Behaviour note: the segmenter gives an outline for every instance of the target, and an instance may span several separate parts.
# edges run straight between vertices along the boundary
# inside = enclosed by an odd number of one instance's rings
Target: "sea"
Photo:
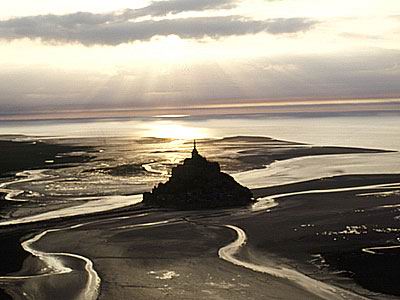
[[[49,220],[65,217],[106,211],[141,203],[141,193],[148,190],[161,181],[167,180],[170,169],[190,154],[193,140],[198,140],[198,147],[201,153],[220,162],[224,171],[228,172],[237,180],[250,188],[269,187],[341,175],[358,174],[400,174],[400,111],[383,112],[264,114],[219,115],[205,116],[175,115],[160,115],[149,117],[103,118],[12,121],[0,121],[0,138],[15,141],[61,143],[93,147],[94,151],[89,154],[94,156],[90,161],[60,169],[51,167],[54,158],[50,157],[46,161],[50,167],[38,170],[21,170],[15,178],[0,178],[0,191],[7,193],[6,200],[13,200],[14,206],[11,214],[5,211],[0,214],[0,226]],[[240,154],[258,150],[264,154],[280,147],[308,147],[327,146],[350,147],[389,150],[385,152],[341,154],[295,157],[266,164],[254,165],[254,170],[235,165]],[[267,212],[278,205],[273,199],[265,199],[261,209]],[[390,188],[391,195],[399,194],[398,183]],[[62,155],[89,155],[84,152],[59,154]],[[250,139],[246,137],[266,137],[274,139]],[[368,190],[364,185],[353,189]],[[385,195],[389,193],[385,191],[378,196]],[[283,141],[293,142],[290,146]]]
[[[168,115],[144,117],[11,121],[0,121],[0,138],[18,141],[45,141],[94,147],[96,156],[88,162],[61,169],[48,167],[42,170],[21,170],[16,180],[0,179],[0,187],[10,193],[8,198],[19,201],[26,201],[31,204],[27,210],[24,205],[13,211],[13,217],[3,214],[4,224],[50,219],[54,217],[89,213],[112,209],[140,202],[141,194],[159,183],[167,180],[172,167],[179,163],[190,154],[193,139],[199,140],[199,151],[207,157],[222,163],[222,168],[242,184],[250,188],[268,187],[340,175],[357,174],[400,174],[400,112],[359,112],[355,113],[342,113],[252,114],[208,116]],[[339,146],[391,150],[387,153],[371,153],[310,156],[278,161],[267,164],[254,165],[254,169],[245,169],[236,164],[238,156],[247,151],[270,151],[266,142],[246,142],[245,138],[223,143],[207,143],[229,137],[250,137],[268,137],[277,140],[296,142],[302,147],[321,146]],[[85,153],[69,153],[64,155],[85,155]],[[55,158],[49,157],[46,163],[51,164]],[[273,144],[271,149],[282,146]]]
[[[319,145],[373,148],[391,150],[400,150],[400,110],[391,112],[311,113],[277,114],[252,114],[197,116],[183,115],[160,115],[148,117],[70,119],[14,121],[0,121],[0,135],[23,135],[45,137],[71,138],[100,137],[151,137],[181,139],[219,138],[230,136],[265,136],[279,139]]]

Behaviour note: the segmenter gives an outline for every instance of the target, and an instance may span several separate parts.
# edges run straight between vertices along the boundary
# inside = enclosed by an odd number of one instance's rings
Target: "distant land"
[[[42,109],[39,111],[32,110],[28,111],[8,112],[4,112],[0,114],[0,121],[13,120],[50,120],[100,118],[135,117],[162,116],[184,116],[189,115],[194,116],[242,114],[260,114],[264,113],[273,114],[288,114],[305,113],[309,114],[328,113],[347,113],[400,112],[400,98],[372,98],[368,99],[327,99],[317,100],[313,99],[295,100],[249,100],[241,102],[233,102],[225,101],[208,104],[196,105],[186,105],[162,107],[109,108],[100,108],[70,109],[50,110]]]

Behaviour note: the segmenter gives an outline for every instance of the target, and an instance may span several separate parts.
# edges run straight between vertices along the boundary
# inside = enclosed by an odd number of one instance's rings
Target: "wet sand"
[[[27,141],[14,141],[15,138],[22,138],[18,136],[14,137],[6,137],[8,140],[0,140],[0,178],[7,179],[15,178],[16,173],[26,170],[61,168],[68,167],[77,164],[85,163],[94,157],[91,153],[93,148],[85,146],[78,146],[58,144],[38,141],[34,139]],[[29,257],[29,253],[24,250],[21,245],[22,241],[26,239],[28,234],[35,231],[31,227],[22,228],[16,227],[14,228],[5,228],[0,229],[0,256],[2,259],[0,266],[0,276],[13,273],[19,271],[23,266],[25,260]],[[3,216],[0,220],[5,220],[4,216],[10,214],[13,210],[18,208],[19,203],[5,199],[6,193],[0,191],[0,209]],[[1,288],[10,284],[0,283],[0,299],[8,299],[9,295],[4,292]],[[68,153],[77,152],[86,151],[88,155],[73,156],[69,156]]]
[[[73,164],[86,162],[93,156],[89,155],[74,156],[62,155],[71,152],[79,152],[84,151],[89,152],[93,151],[90,147],[84,146],[56,144],[52,143],[39,141],[32,139],[32,141],[16,141],[0,140],[0,168],[0,177],[13,176],[17,172],[25,170],[30,170],[46,168],[61,168],[66,166],[66,164]]]
[[[316,193],[295,195],[277,198],[279,205],[271,210],[269,215],[261,214],[237,219],[237,224],[247,232],[249,237],[248,246],[256,257],[266,253],[274,255],[283,263],[299,269],[304,273],[316,278],[371,296],[370,292],[357,288],[351,279],[366,289],[379,293],[400,295],[400,289],[395,283],[398,277],[398,258],[393,253],[379,254],[364,253],[363,248],[399,245],[398,209],[396,208],[400,201],[398,194],[389,192],[399,190],[400,175],[374,175],[370,176],[354,175],[352,176],[342,176],[279,187],[256,190],[254,194],[265,195],[273,195],[298,191],[320,190]],[[385,188],[374,188],[373,185],[388,184]],[[348,191],[334,191],[339,188],[348,188]],[[348,187],[356,187],[361,189],[352,190]],[[386,298],[390,296],[375,296],[379,298]],[[338,276],[332,276],[336,272]]]
[[[31,248],[51,255],[72,271],[62,274],[21,279],[0,286],[14,298],[23,297],[22,291],[31,296],[42,299],[71,299],[83,292],[93,292],[85,259],[90,260],[101,280],[99,294],[100,299],[316,299],[326,298],[328,292],[338,294],[338,299],[359,298],[358,294],[382,299],[389,297],[371,293],[368,289],[397,295],[398,291],[390,280],[398,275],[397,268],[392,268],[393,276],[376,276],[371,282],[371,274],[359,267],[368,264],[371,271],[383,262],[367,258],[361,249],[395,244],[399,232],[387,230],[395,229],[397,209],[388,207],[399,203],[398,196],[356,195],[389,191],[395,188],[370,188],[333,192],[325,192],[332,189],[400,183],[400,175],[365,175],[340,176],[281,186],[254,190],[254,194],[259,198],[280,194],[319,190],[316,194],[300,194],[277,198],[278,206],[256,212],[250,208],[195,212],[180,212],[145,208],[139,205],[133,208],[121,208],[108,212],[6,227],[1,229],[1,237],[7,257],[11,257],[9,266],[3,265],[2,274],[19,271],[24,261],[20,275],[37,272],[37,268],[44,266],[35,257],[21,249],[20,242],[32,239],[45,230],[54,229],[33,243]],[[238,239],[237,232],[225,225],[234,226],[244,231],[247,240],[233,255],[238,264],[219,258],[220,251]],[[306,277],[288,277],[282,268],[297,272]],[[333,275],[334,270],[348,270],[340,276]],[[365,287],[356,286],[348,277],[350,271],[355,282]],[[245,264],[257,266],[256,270],[245,268]],[[277,270],[278,274],[263,272],[259,270]],[[367,234],[362,225],[368,224]],[[356,256],[358,260],[349,259]]]
[[[361,259],[363,248],[385,244],[392,234],[394,240],[397,232],[359,234],[345,231],[347,225],[356,226],[374,223],[373,230],[393,227],[395,212],[380,207],[398,203],[398,197],[355,196],[362,193],[381,192],[381,188],[363,190],[284,197],[277,200],[280,205],[268,211],[254,212],[244,209],[196,212],[179,212],[148,209],[139,206],[134,210],[116,211],[112,213],[97,216],[73,218],[60,223],[37,223],[35,228],[56,226],[65,230],[48,234],[34,244],[35,249],[52,253],[77,253],[91,260],[101,279],[100,299],[121,299],[125,298],[146,299],[172,298],[191,299],[258,299],[262,298],[291,299],[321,299],[295,279],[256,271],[232,264],[218,257],[219,250],[237,239],[236,233],[223,225],[231,224],[245,230],[248,240],[237,255],[238,260],[263,267],[294,270],[332,285],[334,290],[340,287],[346,291],[351,290],[352,299],[356,299],[360,293],[367,297],[386,298],[390,297],[377,295],[354,285],[343,273],[340,277],[332,275],[332,271],[341,269],[342,265],[335,264],[330,255],[344,255],[357,253]],[[278,191],[284,193],[313,187],[323,190],[341,187],[356,186],[361,183],[368,186],[384,183],[399,183],[399,175],[365,176],[341,176],[324,180],[279,187]],[[375,277],[372,285],[362,279],[371,275],[361,270],[354,278],[357,283],[378,292],[388,284],[383,278]],[[327,260],[329,266],[309,262],[319,255]],[[256,191],[260,197],[275,194],[275,188]],[[359,262],[355,261],[354,265],[346,265],[353,273]],[[392,290],[386,289],[396,295],[396,285],[392,285]],[[385,267],[397,276],[397,269]],[[329,234],[329,232],[343,232],[340,234]],[[59,290],[70,288],[59,286]],[[375,262],[368,260],[374,267]]]
[[[8,259],[2,259],[2,263],[0,265],[0,274],[6,274],[20,270],[22,267],[23,262],[28,255],[21,246],[21,241],[26,234],[26,231],[20,231],[16,230],[14,231],[6,232],[2,232],[0,240],[1,245],[0,250],[0,257]]]
[[[231,264],[218,258],[218,250],[236,238],[234,231],[224,229],[223,225],[211,224],[202,220],[206,224],[198,224],[189,220],[199,218],[198,213],[166,212],[142,210],[128,215],[128,219],[110,218],[80,227],[44,237],[34,246],[47,252],[61,252],[78,253],[92,260],[101,278],[101,290],[100,299],[158,299],[162,298],[179,299],[258,299],[267,297],[285,299],[319,299],[288,280],[267,276]],[[208,212],[204,217],[214,219],[213,212]],[[157,223],[160,219],[169,223]]]

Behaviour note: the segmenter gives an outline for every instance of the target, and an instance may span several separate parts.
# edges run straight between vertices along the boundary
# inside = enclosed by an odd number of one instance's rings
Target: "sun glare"
[[[186,126],[184,125],[171,122],[156,122],[149,125],[146,131],[146,135],[148,136],[160,138],[184,139],[189,139],[204,138],[208,137],[207,130],[203,128],[193,127]]]

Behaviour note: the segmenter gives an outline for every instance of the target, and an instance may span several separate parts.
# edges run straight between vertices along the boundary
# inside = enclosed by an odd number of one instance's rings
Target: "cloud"
[[[0,39],[7,40],[13,40],[25,38],[53,43],[78,43],[86,45],[115,45],[138,41],[145,41],[157,36],[176,35],[185,39],[221,38],[222,37],[261,33],[280,34],[295,33],[309,30],[318,22],[312,19],[302,18],[256,20],[239,16],[221,16],[181,18],[137,21],[132,15],[135,11],[127,10],[119,13],[115,12],[104,14],[97,14],[82,12],[64,15],[42,15],[16,18],[0,22]],[[207,1],[200,1],[204,6],[197,5],[190,1],[192,6],[180,7],[174,10],[172,6],[168,10],[155,9],[156,2],[146,8],[147,12],[139,12],[152,15],[170,12],[175,12],[203,7],[214,7]],[[217,1],[222,5],[231,3],[226,1]],[[182,1],[172,1],[177,3]]]
[[[236,0],[174,0],[170,1],[154,1],[149,5],[143,8],[137,9],[131,9],[125,10],[124,15],[135,18],[145,16],[165,16],[169,14],[177,14],[182,12],[191,11],[199,11],[215,9],[228,9],[232,8],[236,6],[237,2]]]
[[[147,67],[135,66],[112,75],[74,71],[59,70],[43,67],[23,67],[12,69],[4,67],[0,70],[0,115],[14,112],[51,111],[74,109],[116,109],[149,108],[164,106],[206,105],[213,103],[241,103],[252,102],[256,99],[280,100],[329,99],[385,98],[390,97],[398,98],[400,94],[400,51],[392,50],[377,50],[369,49],[364,52],[345,53],[333,55],[314,55],[267,58],[232,62],[204,63],[193,64],[189,66],[176,64],[168,73],[154,73]],[[234,73],[228,72],[230,68]]]

